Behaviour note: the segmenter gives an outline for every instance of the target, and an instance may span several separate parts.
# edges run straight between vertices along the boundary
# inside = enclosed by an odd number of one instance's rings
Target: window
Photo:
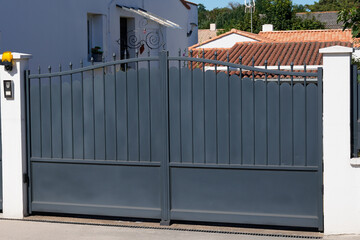
[[[104,42],[104,29],[103,24],[104,26],[104,20],[103,15],[97,14],[88,14],[87,19],[87,40],[88,58],[90,61],[91,57],[93,57],[95,61],[101,61],[102,57]]]

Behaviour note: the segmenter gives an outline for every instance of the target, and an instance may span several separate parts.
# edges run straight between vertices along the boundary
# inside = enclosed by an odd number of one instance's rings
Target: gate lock
[[[2,59],[0,61],[0,65],[4,65],[5,66],[5,70],[10,71],[13,69],[13,56],[11,52],[4,52],[2,56]]]

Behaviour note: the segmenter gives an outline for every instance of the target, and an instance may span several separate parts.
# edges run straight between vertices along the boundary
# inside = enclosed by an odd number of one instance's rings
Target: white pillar
[[[350,112],[350,102],[351,56],[354,48],[338,46],[319,49],[323,56],[324,73],[323,84],[323,100],[324,104],[323,111],[323,130],[324,172],[324,228],[325,234],[341,234],[360,233],[360,168],[351,165]]]
[[[27,186],[23,180],[23,174],[26,173],[26,131],[25,106],[24,71],[28,69],[28,60],[32,55],[17,53],[13,53],[14,64],[12,71],[9,72],[5,70],[4,66],[0,66],[1,99],[1,103],[2,157],[2,165],[3,201],[3,217],[8,218],[23,218],[27,213]],[[4,96],[3,85],[4,80],[13,80],[13,99],[6,100]]]

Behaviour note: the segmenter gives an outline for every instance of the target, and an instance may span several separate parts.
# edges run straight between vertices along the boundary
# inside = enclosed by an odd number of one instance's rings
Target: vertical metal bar
[[[70,98],[71,104],[71,126],[72,142],[72,157],[74,160],[74,119],[73,102],[73,77],[71,73],[70,76],[70,84],[71,100]],[[73,67],[73,64],[70,62],[69,67],[71,71]]]
[[[351,109],[352,113],[352,154],[353,157],[358,157],[358,150],[357,146],[358,138],[357,132],[358,110],[358,84],[357,77],[358,73],[357,69],[357,65],[353,65],[352,68],[352,105]]]
[[[140,62],[136,61],[136,65],[137,79],[137,106],[138,124],[138,155],[139,161],[141,160],[140,157],[141,148],[140,133],[140,126],[141,128],[140,121],[140,95],[139,90],[140,86],[139,81],[139,63]],[[139,57],[139,53],[137,49],[136,48],[135,54],[137,59]]]
[[[27,149],[27,173],[29,177],[28,186],[28,213],[31,214],[32,212],[32,187],[31,182],[32,184],[31,177],[32,179],[31,172],[31,154],[32,156],[31,147],[31,122],[30,101],[30,77],[29,79],[30,71],[26,69],[25,74],[25,84],[26,114],[26,120],[27,140],[27,145],[26,143]]]
[[[293,75],[291,75],[291,130],[292,128],[291,132],[292,136],[291,138],[292,144],[291,142],[292,150],[292,165],[293,167],[295,163],[294,144],[295,137],[294,136],[294,88]],[[294,64],[292,61],[290,65],[291,69],[291,71],[292,73],[294,68]]]
[[[216,122],[216,164],[218,164],[218,160],[219,156],[218,152],[218,84],[217,67],[217,63],[215,63],[215,88],[216,92],[215,97],[215,105],[216,109],[215,114],[216,114],[215,118]],[[214,56],[215,61],[217,61],[217,58],[218,54],[216,50]]]
[[[324,227],[323,222],[323,194],[322,190],[323,186],[323,68],[318,68],[318,164],[319,168],[318,173],[319,184],[318,195],[319,193],[318,201],[319,211],[318,209],[319,229],[321,231],[323,231]]]
[[[265,108],[266,108],[265,112],[266,118],[265,122],[266,126],[266,135],[265,139],[266,145],[266,165],[268,165],[268,139],[268,126],[269,128],[268,119],[268,74],[266,70],[267,70],[268,66],[268,62],[266,59],[264,64],[265,66]]]
[[[180,59],[178,63],[179,65],[179,99],[179,105],[180,125],[180,135],[179,133],[180,141],[180,162],[184,161],[183,160],[182,155],[182,108],[181,110],[182,102],[182,76],[181,72],[182,70],[181,66],[181,62]],[[179,49],[179,57],[181,57],[181,49]]]
[[[278,74],[278,100],[279,116],[279,147],[279,165],[281,165],[281,133],[281,87],[280,74]],[[278,69],[280,72],[281,68],[281,63],[279,59],[278,64]]]
[[[241,159],[241,166],[243,163],[243,109],[242,105],[243,103],[242,98],[243,100],[242,87],[243,89],[242,84],[243,84],[242,79],[242,66],[241,68],[242,62],[242,56],[240,56],[239,59],[240,68],[239,69],[240,73],[239,71],[240,88],[240,100],[241,98],[240,107],[240,112],[241,116],[240,121],[240,127],[241,137],[240,135],[241,141],[240,145]]]
[[[95,128],[95,110],[95,82],[94,69],[91,70],[92,74],[92,86],[93,94],[92,98],[93,104],[93,133],[94,139],[93,143],[94,143],[93,149],[94,159],[96,159],[96,145]],[[94,65],[94,60],[92,56],[91,60],[91,64]]]
[[[227,66],[227,74],[228,92],[228,149],[229,153],[228,164],[232,163],[231,162],[231,156],[230,158],[231,152],[231,133],[230,135],[231,127],[231,116],[230,112],[231,112],[230,92],[230,68],[231,67]],[[227,53],[227,62],[230,63],[229,50]]]
[[[50,149],[51,153],[50,155],[52,159],[53,157],[53,130],[52,113],[52,79],[53,78],[49,77],[49,81],[50,91],[49,90],[50,96],[50,102],[49,100],[50,106]],[[49,66],[48,71],[49,69],[49,73],[51,73],[51,66]]]
[[[114,87],[115,107],[115,136],[116,134],[115,141],[115,160],[118,160],[118,129],[117,112],[117,83],[116,68],[116,64],[114,64],[113,67],[113,71],[114,71],[113,75],[114,79]],[[117,54],[113,53],[113,61],[116,61],[116,55]]]
[[[40,124],[40,155],[41,159],[43,155],[42,138],[42,132],[43,134],[42,127],[42,99],[41,94],[42,96],[41,91],[42,93],[41,89],[42,87],[41,83],[41,79],[39,76],[39,104],[40,102],[39,106],[40,112],[39,110],[40,116],[39,120]],[[39,75],[41,72],[40,67],[39,65],[38,72],[39,70]]]
[[[148,79],[149,87],[148,91],[149,97],[148,105],[149,109],[149,122],[150,126],[149,130],[150,144],[150,159],[149,159],[151,163],[152,159],[152,125],[152,120],[151,103],[151,65],[150,61],[147,61],[148,65]],[[148,52],[148,57],[150,57],[150,49]]]
[[[169,118],[169,83],[168,85],[169,77],[169,70],[168,51],[162,51],[159,58],[160,70],[160,74],[162,82],[162,87],[161,88],[163,91],[163,107],[163,115],[164,113],[163,119],[165,128],[164,135],[164,156],[162,160],[161,166],[162,170],[162,198],[161,225],[170,225],[170,195],[169,170],[170,172],[169,166],[170,156],[169,151],[170,147]]]
[[[128,63],[125,63],[125,93],[126,111],[126,137],[127,155],[127,161],[131,160],[129,158],[129,121],[128,100],[128,68]],[[125,49],[124,58],[127,59],[127,52]]]
[[[105,156],[105,160],[107,160],[107,150],[106,129],[106,114],[107,116],[106,109],[106,94],[105,73],[105,67],[103,67],[102,70],[102,74],[103,92],[103,96],[104,106],[103,104],[104,112],[104,136]],[[103,55],[102,59],[102,62],[105,62],[105,57]]]
[[[62,80],[62,76],[61,74],[59,78],[60,86],[60,118],[61,132],[60,130],[61,134],[61,157],[63,158],[64,147],[63,146],[63,112],[62,95],[63,87]],[[60,73],[62,71],[62,67],[60,63],[59,68]]]
[[[307,135],[308,137],[307,130],[307,79],[305,75],[304,78],[304,87],[305,103],[305,134],[305,165],[306,166],[308,165],[307,152]],[[306,63],[305,61],[304,63],[304,73],[306,73],[307,72]]]
[[[83,154],[83,159],[85,159],[85,137],[84,133],[85,117],[84,102],[84,84],[83,71],[81,71],[81,85],[82,103],[82,133],[83,149],[82,156]],[[80,60],[80,67],[83,68],[83,60]]]
[[[202,66],[203,78],[203,108],[204,126],[204,159],[204,163],[206,163],[206,110],[205,112],[206,104],[206,96],[205,98],[206,92],[206,82],[205,67],[205,63],[204,61]],[[202,53],[202,58],[205,59],[205,52],[203,48]]]
[[[191,59],[190,63],[191,73],[191,122],[192,130],[191,128],[192,136],[192,163],[194,163],[194,106],[193,108],[194,102],[194,93],[193,88],[194,88],[193,71],[193,62]],[[190,56],[192,59],[193,55],[193,51],[191,48],[190,52]]]
[[[255,115],[256,110],[256,106],[255,89],[256,85],[255,84],[255,78],[254,69],[252,72],[252,79],[253,89],[252,87],[253,93],[252,95],[253,99],[253,119],[254,123],[253,128],[253,163],[255,166],[256,162],[256,133],[255,129],[256,125],[256,113]],[[253,56],[252,61],[252,67],[255,67],[255,60]]]

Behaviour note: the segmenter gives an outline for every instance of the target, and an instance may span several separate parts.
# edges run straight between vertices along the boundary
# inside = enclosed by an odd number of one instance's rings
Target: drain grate
[[[244,232],[225,231],[217,230],[207,230],[195,229],[173,228],[156,227],[144,226],[124,225],[120,224],[114,224],[92,223],[77,222],[65,221],[46,220],[30,219],[0,219],[1,220],[24,221],[31,222],[52,223],[61,224],[84,225],[93,226],[116,227],[123,228],[142,229],[157,230],[174,231],[191,232],[212,233],[217,234],[238,235],[266,237],[282,238],[305,239],[323,239],[322,237],[312,236],[295,235],[281,234],[254,233]]]

